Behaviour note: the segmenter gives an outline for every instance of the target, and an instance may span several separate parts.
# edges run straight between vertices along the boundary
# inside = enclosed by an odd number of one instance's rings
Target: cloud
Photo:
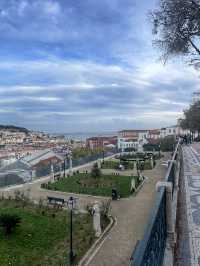
[[[23,0],[2,0],[0,14],[0,32],[1,36],[0,51],[0,114],[0,123],[12,123],[36,129],[66,131],[85,131],[119,129],[125,127],[134,128],[157,127],[175,123],[182,111],[191,100],[191,93],[199,88],[199,80],[198,73],[191,68],[183,66],[182,62],[172,62],[165,66],[157,61],[158,56],[151,46],[151,29],[146,16],[148,10],[154,6],[154,1],[110,0],[95,1],[91,0],[64,1],[58,0],[37,0],[33,1]],[[56,127],[52,127],[52,120]]]

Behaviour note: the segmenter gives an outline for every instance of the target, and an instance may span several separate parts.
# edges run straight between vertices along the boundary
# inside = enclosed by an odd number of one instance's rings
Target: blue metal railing
[[[157,196],[154,207],[151,214],[143,239],[138,243],[131,257],[131,266],[160,266],[163,264],[164,254],[166,243],[167,236],[166,213],[166,194],[165,189],[163,186],[158,193]],[[178,150],[180,143],[179,141],[177,144],[167,171],[165,178],[166,181],[171,182],[174,189],[175,177],[175,167],[174,162],[177,158]]]

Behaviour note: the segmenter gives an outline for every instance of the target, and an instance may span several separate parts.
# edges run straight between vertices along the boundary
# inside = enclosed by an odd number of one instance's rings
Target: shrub
[[[97,178],[101,177],[101,171],[98,167],[98,165],[96,162],[93,166],[92,170],[91,171],[91,177]]]
[[[174,150],[174,146],[176,142],[174,137],[172,136],[168,136],[163,139],[161,141],[160,148],[161,146],[161,151],[166,152],[172,152]]]
[[[5,232],[6,236],[7,235],[11,234],[14,229],[18,226],[19,226],[20,222],[21,222],[21,218],[17,215],[13,214],[1,214],[0,217],[0,226],[4,228]]]

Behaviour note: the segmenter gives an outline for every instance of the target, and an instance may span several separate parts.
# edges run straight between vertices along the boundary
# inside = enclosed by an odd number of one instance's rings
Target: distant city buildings
[[[110,137],[93,137],[86,139],[86,147],[90,149],[107,148],[109,148],[116,147],[117,143],[117,136],[114,136]]]
[[[177,136],[186,134],[189,132],[180,128],[179,120],[177,125],[172,126],[159,129],[129,130],[122,130],[113,136],[100,136],[87,138],[85,141],[65,138],[65,136],[58,135],[58,136],[47,134],[42,132],[26,131],[20,132],[7,129],[0,129],[0,184],[2,181],[5,185],[8,176],[11,183],[16,181],[16,183],[30,180],[36,176],[43,175],[48,172],[50,167],[57,167],[66,157],[67,152],[78,148],[99,149],[110,150],[117,149],[121,151],[130,151],[128,150],[143,151],[143,144],[158,144],[160,140],[168,136]]]
[[[118,138],[117,145],[118,149],[123,150],[129,149],[133,149],[138,150],[139,145],[142,145],[146,143],[147,141],[146,142],[148,131],[149,130],[123,130],[118,132]]]
[[[188,133],[188,130],[183,130],[179,125],[175,125],[173,126],[167,127],[159,129],[141,130],[123,130],[118,132],[118,138],[117,145],[118,149],[123,151],[132,149],[138,151],[138,150],[142,150],[141,148],[143,145],[148,143],[153,144],[158,144],[160,140],[166,137],[170,136],[174,136],[174,137],[186,134]]]

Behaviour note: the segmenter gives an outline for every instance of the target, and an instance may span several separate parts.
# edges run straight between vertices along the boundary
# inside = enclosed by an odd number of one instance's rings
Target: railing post
[[[156,190],[160,192],[160,188],[163,187],[165,188],[166,196],[166,215],[167,233],[167,246],[171,248],[174,248],[175,238],[174,220],[173,217],[173,205],[172,190],[173,192],[172,182],[163,182],[159,181],[156,185]]]

